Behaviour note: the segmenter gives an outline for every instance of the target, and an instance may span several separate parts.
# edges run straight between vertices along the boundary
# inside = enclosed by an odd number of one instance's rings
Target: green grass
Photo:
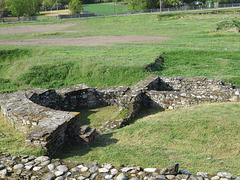
[[[93,13],[97,15],[109,15],[114,14],[114,3],[100,3],[98,4],[85,4],[83,5],[83,9],[88,11],[89,13]],[[127,11],[127,7],[126,5],[122,5],[116,4],[115,6],[115,10],[116,14],[123,13],[125,11]]]
[[[240,86],[240,48],[239,33],[217,31],[218,24],[223,21],[231,21],[239,18],[240,14],[232,13],[199,15],[195,14],[185,14],[183,19],[170,19],[171,15],[159,19],[159,15],[146,15],[115,17],[92,18],[81,20],[82,22],[62,31],[31,34],[24,34],[12,36],[1,36],[0,39],[25,39],[47,37],[76,37],[89,36],[112,35],[165,36],[171,37],[170,41],[151,43],[127,44],[119,44],[108,46],[80,47],[48,47],[0,45],[0,92],[10,92],[20,89],[28,89],[36,87],[51,88],[58,88],[83,83],[93,87],[126,85],[132,86],[152,73],[164,76],[177,76],[186,77],[205,76],[209,78],[216,78]],[[239,103],[202,105],[187,109],[168,111],[162,113],[152,112],[152,115],[141,118],[125,128],[98,136],[95,144],[91,147],[72,147],[59,153],[56,157],[73,160],[107,162],[117,165],[123,164],[128,165],[140,165],[144,167],[165,167],[169,164],[179,162],[182,170],[187,170],[193,173],[197,171],[205,171],[211,173],[227,171],[239,176],[239,134]],[[83,110],[84,123],[96,127],[100,126],[112,116],[116,111],[107,108],[103,109]],[[154,62],[164,51],[164,62],[160,68],[155,71],[149,72],[144,69],[146,65]],[[0,151],[23,152],[10,144],[18,141],[14,139],[8,144],[0,145]],[[65,21],[55,22],[50,23],[64,23]],[[67,30],[75,33],[63,32]],[[0,25],[2,27],[8,25]]]
[[[139,119],[135,123],[118,130],[111,132],[105,133],[97,137],[95,143],[90,147],[81,147],[77,146],[67,147],[63,150],[57,153],[56,157],[66,160],[85,162],[97,161],[99,163],[103,163],[107,162],[118,166],[122,164],[129,165],[140,165],[143,167],[158,167],[162,168],[172,163],[180,163],[180,170],[186,170],[192,173],[200,171],[207,172],[211,174],[216,174],[217,172],[226,171],[239,176],[240,156],[239,132],[240,128],[239,111],[240,103],[223,103],[221,104],[206,104],[184,109],[180,109],[156,113]]]
[[[104,107],[93,109],[84,109],[80,110],[81,117],[81,121],[82,125],[90,125],[91,128],[98,128],[105,124],[107,121],[115,119],[118,117],[118,113],[119,109],[117,106],[106,106],[108,107]]]
[[[9,122],[0,115],[0,152],[6,152],[18,155],[19,154],[37,155],[41,155],[41,149],[37,149],[36,147],[25,146],[25,138],[24,140],[25,135],[19,131],[14,128],[10,126],[10,122]]]
[[[83,22],[68,28],[67,31],[75,31],[75,33],[59,32],[46,32],[34,34],[25,34],[13,36],[2,36],[3,39],[22,39],[48,37],[75,37],[90,36],[111,35],[170,36],[172,40],[157,43],[119,44],[108,46],[82,47],[48,47],[26,46],[22,47],[18,46],[0,45],[0,52],[16,52],[16,55],[8,56],[8,60],[0,63],[0,74],[2,79],[7,79],[20,84],[20,88],[32,88],[36,87],[53,88],[58,88],[80,83],[84,83],[90,86],[106,86],[123,85],[132,86],[138,81],[146,77],[151,74],[157,74],[163,76],[180,76],[184,77],[203,76],[210,78],[217,78],[234,84],[240,86],[239,73],[240,75],[240,49],[239,36],[237,33],[225,32],[217,32],[217,25],[224,20],[232,20],[239,18],[240,14],[230,13],[223,14],[209,14],[205,15],[189,14],[185,15],[183,19],[174,19],[166,18],[159,20],[157,15],[147,15],[116,17],[109,17],[85,19]],[[154,62],[157,57],[165,51],[164,63],[160,71],[148,72],[143,68],[148,64]],[[20,56],[18,51],[26,52],[28,55]]]

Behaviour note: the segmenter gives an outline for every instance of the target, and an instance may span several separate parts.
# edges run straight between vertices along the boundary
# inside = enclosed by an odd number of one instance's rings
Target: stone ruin
[[[141,81],[131,88],[123,86],[117,87],[106,87],[92,88],[82,84],[56,90],[52,89],[48,90],[39,88],[26,91],[18,91],[14,93],[0,95],[0,99],[1,111],[4,117],[8,119],[14,127],[20,130],[26,134],[25,140],[27,145],[35,145],[43,148],[47,155],[51,155],[67,143],[76,143],[89,146],[94,141],[96,133],[123,127],[126,121],[134,117],[139,110],[143,108],[172,109],[186,107],[205,102],[226,102],[239,100],[239,95],[240,87],[235,87],[229,83],[224,83],[219,80],[203,78],[160,77],[156,75],[152,75]],[[103,126],[96,130],[85,125],[81,125],[81,114],[78,112],[83,108],[93,108],[107,106],[114,105],[119,107],[119,113],[123,110],[127,110],[128,113],[126,118],[106,122]]]

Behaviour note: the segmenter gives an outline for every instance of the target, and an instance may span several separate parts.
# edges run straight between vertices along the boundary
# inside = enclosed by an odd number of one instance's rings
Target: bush
[[[71,0],[71,2],[69,4],[69,9],[72,14],[80,14],[83,9],[82,6],[82,2],[78,0]]]

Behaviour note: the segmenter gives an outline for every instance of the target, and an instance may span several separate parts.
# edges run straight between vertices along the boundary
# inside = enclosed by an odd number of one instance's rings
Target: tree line
[[[182,3],[189,3],[194,1],[194,0],[0,0],[0,16],[7,12],[9,13],[9,12],[14,16],[18,17],[20,19],[21,16],[25,16],[29,17],[32,16],[36,16],[39,12],[41,8],[46,10],[47,9],[58,8],[58,9],[66,6],[67,4],[72,14],[76,14],[81,12],[83,8],[82,9],[82,4],[100,3],[103,2],[115,2],[117,3],[121,1],[127,4],[128,4],[128,9],[131,10],[155,9],[160,7],[160,1],[161,1],[161,3],[162,7],[166,7],[170,5]],[[225,2],[240,1],[238,0],[199,0],[203,3],[207,2],[205,1]]]

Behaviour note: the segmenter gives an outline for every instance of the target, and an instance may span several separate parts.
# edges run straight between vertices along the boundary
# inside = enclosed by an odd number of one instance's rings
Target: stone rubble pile
[[[122,166],[118,167],[114,167],[113,165],[106,163],[100,165],[95,162],[86,163],[68,162],[62,162],[57,159],[51,159],[47,156],[43,156],[37,157],[25,155],[23,156],[15,156],[8,153],[0,153],[0,179],[4,179],[13,180],[17,179],[32,180],[95,180],[232,180],[230,179],[240,180],[239,176],[235,178],[229,173],[225,172],[219,172],[217,175],[211,176],[207,173],[203,172],[199,172],[195,175],[193,175],[187,171],[179,170],[179,164],[174,164],[162,169],[156,168],[147,168],[143,169],[140,167],[126,167]]]

